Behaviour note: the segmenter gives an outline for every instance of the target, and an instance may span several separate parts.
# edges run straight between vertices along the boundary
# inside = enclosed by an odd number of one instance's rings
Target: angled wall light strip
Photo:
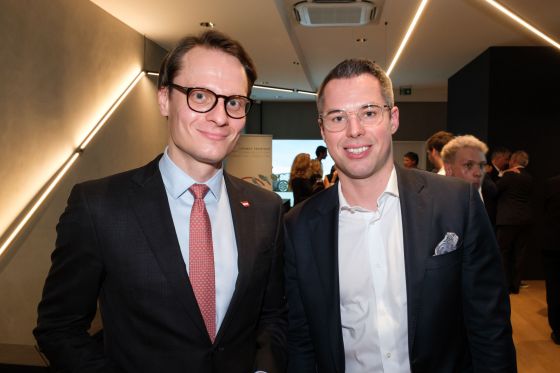
[[[291,89],[290,89],[275,87],[264,86],[258,85],[253,85],[253,88],[267,90],[275,91],[280,92],[292,93],[295,91]]]
[[[122,102],[145,74],[142,70],[134,79],[125,90],[119,97],[106,113],[95,126],[78,147],[78,150],[84,150],[90,141],[105,124],[115,110],[119,107]]]
[[[489,4],[497,9],[501,12],[527,29],[550,44],[559,49],[560,49],[560,44],[547,35],[542,32],[535,27],[528,23],[496,1],[494,0],[484,0]]]
[[[145,74],[144,72],[140,72],[128,86],[123,93],[119,96],[115,102],[97,123],[77,148],[64,163],[57,172],[36,201],[0,246],[0,258],[25,226],[62,178],[68,171],[83,151],[87,145],[107,121],[114,111],[119,107],[122,102]]]
[[[0,247],[0,257],[17,236],[26,224],[51,192],[75,161],[79,157],[80,153],[74,152],[72,155],[64,164],[42,194],[25,215]]]
[[[316,96],[317,96],[317,93],[315,92],[300,90],[296,90],[295,92],[299,94],[309,95]]]
[[[389,67],[387,70],[387,75],[390,75],[407,43],[411,35],[415,28],[417,23],[425,8],[427,4],[428,0],[422,0],[420,5],[417,10],[415,15],[397,51],[391,62]]]

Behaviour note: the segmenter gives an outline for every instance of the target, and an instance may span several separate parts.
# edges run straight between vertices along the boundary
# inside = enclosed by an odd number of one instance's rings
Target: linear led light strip
[[[387,71],[387,75],[390,75],[407,43],[415,27],[427,4],[428,0],[422,0],[422,1],[416,12],[416,13],[398,49]]]
[[[544,40],[560,50],[560,44],[521,18],[494,0],[484,0],[489,4],[497,9],[533,33]]]
[[[144,72],[140,72],[131,83],[110,108],[97,123],[95,126],[61,167],[44,191],[33,205],[13,230],[0,247],[0,258],[14,240],[51,192],[74,163],[92,139],[104,125],[113,113],[145,74]]]

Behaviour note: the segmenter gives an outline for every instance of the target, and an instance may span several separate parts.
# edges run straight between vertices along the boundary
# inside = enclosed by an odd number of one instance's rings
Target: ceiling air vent
[[[296,18],[301,25],[311,27],[353,26],[358,26],[365,25],[370,22],[376,17],[377,7],[373,2],[356,0],[316,0],[312,1],[308,0],[294,4],[294,10]]]

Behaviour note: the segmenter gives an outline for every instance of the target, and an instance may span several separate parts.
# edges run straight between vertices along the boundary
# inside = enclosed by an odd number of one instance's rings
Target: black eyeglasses
[[[191,87],[184,87],[173,83],[169,83],[168,86],[182,92],[186,95],[187,103],[190,109],[199,113],[205,113],[211,111],[217,104],[219,98],[224,98],[224,107],[227,115],[234,119],[240,119],[245,117],[249,112],[253,102],[253,100],[247,97],[239,95],[226,96],[217,94],[210,90],[205,88]]]

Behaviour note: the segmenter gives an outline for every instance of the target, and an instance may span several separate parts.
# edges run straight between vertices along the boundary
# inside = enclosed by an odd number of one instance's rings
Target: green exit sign
[[[412,88],[410,87],[400,87],[400,95],[404,96],[407,95],[411,95],[412,93]]]

